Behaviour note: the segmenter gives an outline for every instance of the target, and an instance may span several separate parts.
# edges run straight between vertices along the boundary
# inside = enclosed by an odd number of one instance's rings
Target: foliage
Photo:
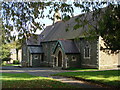
[[[22,46],[22,41],[21,40],[18,40],[14,41],[10,43],[11,47],[11,48],[16,49],[16,60],[18,60],[18,53]]]
[[[45,24],[39,21],[38,20],[46,18],[52,19],[54,24],[54,13],[59,11],[61,13],[61,17],[57,16],[56,17],[63,20],[64,22],[68,20],[72,17],[73,17],[74,9],[72,8],[76,7],[79,8],[80,12],[86,14],[79,15],[77,19],[75,20],[77,25],[73,26],[74,31],[80,28],[81,28],[85,29],[85,32],[89,35],[86,36],[95,35],[101,35],[104,40],[105,40],[105,44],[107,47],[108,48],[114,52],[120,49],[119,34],[120,29],[119,26],[120,19],[119,15],[120,7],[120,3],[115,1],[116,2],[97,2],[93,1],[85,2],[77,0],[78,1],[73,2],[73,4],[67,4],[66,1],[63,0],[63,2],[50,1],[42,2],[3,2],[2,4],[3,10],[2,14],[4,23],[3,22],[3,26],[5,30],[5,36],[4,38],[9,41],[18,37],[18,39],[27,38],[36,32],[37,29],[42,30],[40,29],[44,29]],[[17,32],[19,33],[17,34],[11,35],[11,32],[15,30]],[[106,9],[104,13],[102,8],[106,5],[108,8],[109,9],[103,8]],[[48,11],[49,14],[47,16],[44,12],[44,11]],[[67,29],[66,27],[66,31],[68,31],[70,26],[69,24]],[[86,32],[86,26],[87,26],[89,30]],[[103,18],[102,20],[101,16],[102,14]],[[87,17],[90,15],[90,18]],[[91,12],[91,16],[90,14]]]
[[[20,64],[15,64],[7,63],[3,62],[2,65],[3,66],[20,66]]]
[[[11,54],[10,50],[12,49],[16,49],[17,53],[16,52],[17,55],[16,56],[18,57],[18,50],[21,49],[21,41],[20,43],[17,39],[17,41],[13,41],[15,42],[4,44],[3,42],[1,46],[0,45],[0,50],[1,56],[0,54],[0,59],[3,59],[4,61],[4,58],[9,58]],[[17,57],[16,59],[18,59]]]
[[[21,49],[21,42],[18,40],[14,41],[10,43],[9,42],[11,49],[17,49],[17,50]]]
[[[13,64],[20,64],[19,60],[13,60]]]
[[[80,79],[84,79],[94,81],[99,83],[103,83],[108,85],[119,86],[120,82],[119,77],[120,79],[119,72],[120,74],[120,70],[107,70],[105,71],[91,71],[77,72],[68,72],[56,74],[54,75],[61,76],[71,77],[75,78],[73,77]]]
[[[102,35],[102,37],[105,42],[105,44],[106,48],[107,48],[113,51],[113,52],[117,50],[120,50],[120,5],[111,5],[106,9],[105,13],[106,12],[103,16],[103,17],[99,22],[99,28],[97,32],[98,33],[99,33],[101,37]]]
[[[3,66],[6,65],[6,61],[2,61],[1,65]]]
[[[2,61],[10,61],[12,59],[8,57],[5,58],[3,58]]]
[[[10,52],[10,48],[9,44],[2,44],[0,47],[0,51],[1,55],[0,53],[0,59],[9,58],[11,54]]]
[[[6,34],[6,38],[8,41],[12,39],[15,39],[16,37],[16,35],[11,36],[10,34],[13,29],[16,28],[14,29],[18,32],[18,36],[19,40],[21,38],[27,38],[32,34],[38,29],[40,30],[43,29],[43,28],[45,24],[40,23],[42,22],[35,21],[38,19],[47,17],[48,18],[54,21],[54,17],[53,16],[55,15],[49,16],[51,15],[46,15],[44,14],[44,10],[48,9],[46,8],[48,7],[52,8],[49,10],[49,14],[50,14],[55,11],[56,13],[60,8],[62,13],[64,10],[65,12],[69,11],[71,13],[73,10],[71,6],[72,5],[68,5],[64,3],[58,4],[60,3],[46,2],[4,2],[2,3],[3,11],[4,26]],[[9,23],[9,19],[10,21],[14,24]],[[57,17],[59,18],[58,15]]]
[[[33,76],[26,73],[2,73],[2,79],[1,77],[2,83],[2,88],[74,88],[76,87],[63,83],[62,83],[58,81],[56,81],[53,79],[45,77]]]

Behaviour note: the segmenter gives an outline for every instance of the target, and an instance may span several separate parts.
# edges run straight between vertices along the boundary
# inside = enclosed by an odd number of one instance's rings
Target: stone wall
[[[31,57],[32,61],[32,67],[39,67],[41,62],[41,54],[32,54],[32,59]]]
[[[99,50],[99,69],[106,69],[117,68],[118,65],[120,65],[120,61],[119,57],[120,53],[114,54],[110,54],[107,52],[111,51],[106,49],[108,51],[106,52],[102,50]],[[105,48],[104,41],[103,42],[102,37],[99,37],[99,47],[103,46],[101,47]]]
[[[78,48],[80,52],[80,58],[81,64],[81,68],[98,68],[98,39],[97,38],[94,40],[87,40],[83,38],[82,38],[78,40],[75,40],[76,44],[76,45]],[[85,49],[86,45],[89,46],[90,50],[90,57],[89,58],[85,58]]]
[[[45,67],[46,66],[53,67],[53,50],[56,44],[56,41],[51,41],[53,42],[46,42],[42,43],[43,50],[44,52],[44,57],[43,55],[44,63],[43,61]]]
[[[67,68],[72,68],[81,67],[81,65],[80,54],[68,54],[66,55],[67,59]]]
[[[28,65],[28,57],[29,59],[28,54],[26,42],[23,42],[22,47],[22,59],[21,63],[22,67],[27,67]]]

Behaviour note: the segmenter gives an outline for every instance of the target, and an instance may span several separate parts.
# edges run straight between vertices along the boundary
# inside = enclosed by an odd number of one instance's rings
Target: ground
[[[7,76],[7,77],[9,76],[10,77],[12,76],[10,75],[12,73],[13,75],[18,74],[17,76],[19,77],[20,75],[18,75],[22,73],[23,74],[27,73],[27,74],[30,74],[28,75],[29,78],[29,75],[32,75],[32,76],[30,76],[30,77],[33,77],[36,78],[36,76],[38,77],[39,76],[40,76],[39,79],[44,77],[45,79],[48,81],[48,85],[49,87],[53,87],[54,88],[54,85],[55,83],[51,83],[51,81],[49,81],[50,79],[55,79],[53,80],[55,82],[57,80],[57,81],[60,81],[59,84],[56,84],[58,89],[60,84],[66,83],[72,85],[74,89],[75,87],[78,88],[79,87],[79,88],[109,88],[107,86],[104,86],[102,85],[102,86],[97,84],[94,84],[94,83],[89,83],[89,82],[81,81],[81,80],[76,80],[74,78],[66,78],[66,77],[61,77],[61,76],[51,76],[51,74],[53,75],[54,74],[68,73],[71,72],[71,73],[76,73],[76,71],[73,70],[55,70],[51,68],[20,68],[20,67],[15,67],[15,66],[7,66],[7,67],[4,67],[2,68],[3,69],[2,72],[3,72],[3,76]],[[41,81],[39,80],[37,81],[37,83],[39,82],[40,83]],[[82,71],[79,71],[79,72],[85,72],[82,70]],[[36,83],[34,82],[35,80],[33,80],[33,83]],[[50,83],[53,84],[49,86]],[[2,78],[5,79],[5,77]],[[45,77],[48,77],[48,78],[45,78]],[[67,86],[67,85],[64,85],[64,86]],[[50,78],[49,80],[48,78]],[[46,82],[45,80],[44,82]],[[62,82],[62,83],[60,83],[60,82]],[[13,81],[16,82],[16,81]],[[10,73],[8,74],[8,73]],[[9,82],[7,81],[7,82]],[[74,87],[74,86],[76,86]],[[77,72],[78,72],[78,71]],[[7,75],[8,75],[8,76]],[[9,75],[10,75],[10,76]],[[24,75],[23,75],[24,76]],[[26,75],[25,75],[26,76]],[[15,77],[15,76],[14,76]],[[12,77],[13,78],[13,77]],[[54,80],[55,80],[55,81]],[[49,82],[50,82],[50,83]],[[28,83],[29,84],[29,83]],[[30,85],[31,86],[31,85]],[[44,86],[44,85],[43,85]],[[44,87],[45,88],[45,87]],[[48,88],[48,87],[47,87]],[[56,87],[55,87],[56,88]],[[61,87],[62,88],[62,87]],[[72,88],[72,87],[71,88]]]
[[[62,83],[51,78],[36,76],[35,76],[25,73],[20,74],[22,73],[3,73],[2,78],[2,88],[76,88],[74,87],[64,83]]]
[[[69,72],[56,74],[54,75],[59,76],[69,77],[81,80],[86,80],[87,81],[99,83],[111,86],[116,86],[117,88],[120,84],[120,79],[119,81],[120,76],[119,73],[120,75],[120,70],[106,70],[100,71],[101,70],[97,71],[92,71],[78,72]]]

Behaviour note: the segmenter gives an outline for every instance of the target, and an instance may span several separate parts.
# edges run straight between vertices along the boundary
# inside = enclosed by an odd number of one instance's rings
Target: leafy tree
[[[2,23],[3,25],[2,20],[2,18],[0,16],[0,63],[1,65],[2,61],[10,61],[11,60],[10,55],[11,55],[10,50],[10,45],[9,44],[5,44],[5,38],[4,40],[5,34],[4,29]],[[0,4],[0,11],[1,9],[1,2]]]
[[[40,29],[40,30],[44,28],[44,24],[41,24],[43,23],[37,21],[37,19],[44,18],[46,17],[54,21],[54,17],[53,13],[58,11],[61,12],[61,17],[57,16],[56,17],[61,19],[64,21],[68,20],[72,17],[73,17],[74,10],[73,7],[76,7],[80,9],[81,13],[88,13],[86,14],[78,15],[80,16],[76,19],[74,20],[78,23],[73,27],[73,29],[77,29],[83,27],[87,25],[89,28],[89,32],[91,32],[87,35],[100,35],[105,40],[105,44],[107,47],[108,48],[114,52],[120,49],[119,38],[119,33],[120,29],[119,27],[120,25],[118,25],[120,21],[119,13],[120,9],[120,3],[118,2],[92,2],[94,1],[86,2],[80,2],[79,0],[75,0],[77,1],[73,2],[73,5],[65,3],[67,2],[63,0],[64,1],[58,2],[54,2],[56,1],[50,2],[51,1],[41,2],[4,2],[2,3],[3,11],[3,16],[5,32],[5,39],[9,40],[17,38],[16,37],[16,35],[10,35],[11,31],[16,30],[18,33],[18,39],[25,38],[27,38],[32,34],[38,29]],[[91,19],[92,20],[88,19],[87,14],[90,13],[92,14]],[[49,15],[44,14],[44,11],[49,8],[48,13],[49,11]],[[104,9],[101,9],[104,5],[109,6],[103,10]],[[95,22],[97,24],[92,25],[91,22],[91,21]],[[69,30],[69,24],[68,27],[66,30]],[[103,17],[103,18],[101,17],[102,15]],[[92,29],[93,31],[90,30]]]
[[[38,19],[47,17],[48,18],[54,21],[54,15],[45,15],[44,13],[44,9],[45,11],[48,7],[52,9],[49,10],[49,14],[55,11],[56,13],[61,7],[61,12],[67,12],[68,11],[72,13],[73,11],[72,7],[70,6],[72,5],[68,5],[64,3],[60,4],[59,3],[45,2],[47,3],[43,2],[3,2],[2,4],[3,10],[3,14],[4,26],[6,34],[6,39],[9,41],[16,38],[16,35],[11,36],[11,32],[15,29],[18,34],[18,39],[21,38],[28,38],[32,33],[33,35],[35,31],[36,32],[37,28],[38,29],[42,30],[45,24],[40,23],[42,22],[35,21]],[[63,14],[66,15],[65,13]],[[59,16],[58,18],[60,18]]]
[[[10,52],[10,48],[8,47],[11,47],[7,44],[2,44],[2,46],[0,46],[0,53],[1,53],[0,57],[1,61],[2,59],[10,57],[11,53]]]
[[[18,53],[21,48],[21,42],[19,40],[15,40],[17,41],[12,41],[14,42],[10,43],[10,48],[12,49],[16,49],[16,60],[18,60]]]
[[[11,58],[7,57],[5,58],[3,58],[2,61],[6,61],[7,62],[11,60]]]
[[[112,50],[112,52],[116,52],[115,51],[117,52],[117,50],[120,50],[120,5],[112,5],[112,4],[106,9],[106,13],[102,16],[104,17],[99,21],[99,28],[97,32],[102,37],[105,42],[106,49],[107,48],[109,49]]]

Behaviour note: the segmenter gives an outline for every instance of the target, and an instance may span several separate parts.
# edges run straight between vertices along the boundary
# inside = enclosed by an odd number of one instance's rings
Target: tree
[[[3,10],[3,14],[4,26],[6,34],[6,39],[9,41],[16,38],[16,35],[11,36],[11,31],[13,31],[15,29],[18,34],[18,38],[28,38],[32,33],[32,36],[37,29],[38,29],[42,30],[45,24],[40,23],[42,22],[35,21],[38,19],[47,17],[52,20],[54,20],[54,15],[50,16],[51,15],[46,15],[44,14],[44,10],[48,9],[46,8],[48,7],[52,8],[49,10],[49,14],[55,11],[56,13],[61,7],[61,11],[64,12],[64,11],[67,12],[69,10],[72,14],[72,8],[71,6],[64,3],[63,3],[60,5],[59,3],[45,2],[47,3],[43,2],[3,2],[2,4]],[[60,18],[59,16],[58,18]]]
[[[120,6],[120,2],[92,2],[94,1],[86,2],[81,2],[78,0],[76,1],[78,2],[73,2],[73,5],[69,4],[66,3],[66,1],[60,2],[54,2],[56,1],[50,2],[49,1],[43,2],[3,2],[2,4],[3,10],[3,14],[5,33],[6,39],[10,40],[11,39],[16,38],[16,35],[10,35],[11,31],[13,31],[14,28],[12,27],[15,27],[15,29],[18,33],[18,38],[27,38],[32,34],[38,29],[43,29],[44,25],[45,24],[40,24],[42,23],[35,20],[37,19],[44,18],[46,17],[54,21],[54,16],[52,13],[60,11],[61,13],[61,17],[57,16],[56,17],[61,19],[64,21],[68,20],[72,17],[74,16],[73,13],[74,11],[73,6],[79,8],[82,13],[90,13],[92,10],[92,17],[91,17],[93,21],[95,20],[97,24],[95,25],[91,25],[91,24],[87,19],[85,15],[87,14],[84,14],[80,15],[78,19],[74,20],[78,23],[73,27],[73,29],[77,29],[86,26],[84,25],[88,25],[89,29],[94,29],[94,32],[90,30],[88,31],[92,32],[88,35],[100,35],[105,40],[105,44],[107,47],[108,48],[114,52],[115,51],[120,50],[119,41],[119,33],[120,29],[118,24],[119,24],[120,17],[119,16]],[[45,15],[44,12],[49,6],[49,15]],[[104,6],[104,5],[109,6],[105,8],[105,11],[100,8]],[[81,16],[82,18],[84,15],[84,18],[81,22],[80,20]],[[103,20],[102,18],[98,19],[98,18],[102,16],[103,16]],[[14,23],[12,25],[10,22],[10,21]],[[108,26],[111,25],[111,28]],[[27,28],[30,27],[30,29]],[[114,21],[109,21],[112,20]]]
[[[0,63],[1,65],[2,61],[10,61],[11,60],[10,55],[11,55],[10,50],[10,45],[9,44],[5,44],[5,38],[4,40],[5,34],[5,33],[2,23],[3,25],[2,20],[2,18],[0,16]],[[0,4],[0,11],[1,9],[1,2]]]
[[[10,48],[8,47],[11,47],[7,44],[2,44],[0,47],[0,53],[1,53],[0,57],[1,61],[2,59],[10,57],[11,53],[10,52]]]
[[[16,49],[16,60],[18,60],[18,53],[21,48],[21,42],[18,40],[11,42],[10,45],[11,50],[12,48],[15,49]]]
[[[111,4],[106,10],[106,12],[103,16],[101,20],[99,22],[99,28],[97,32],[102,37],[105,42],[106,49],[107,48],[109,49],[112,50],[112,52],[114,52],[118,50],[120,50],[120,5],[113,5]]]
[[[10,62],[11,58],[9,57],[5,57],[7,58],[3,58],[2,61],[6,61],[8,63],[9,60]]]

